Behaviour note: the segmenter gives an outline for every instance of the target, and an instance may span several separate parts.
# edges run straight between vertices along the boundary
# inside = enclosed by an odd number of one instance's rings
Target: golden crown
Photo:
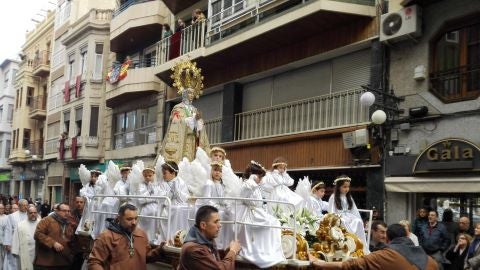
[[[173,73],[170,77],[174,80],[173,87],[176,87],[178,89],[177,93],[181,95],[183,91],[187,89],[193,89],[195,97],[198,99],[202,92],[203,86],[204,88],[203,81],[204,78],[201,74],[201,69],[196,66],[196,62],[191,62],[190,58],[186,58],[176,63],[172,69]]]

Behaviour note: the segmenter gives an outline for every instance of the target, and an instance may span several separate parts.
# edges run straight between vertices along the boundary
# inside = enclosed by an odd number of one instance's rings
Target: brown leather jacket
[[[342,263],[342,270],[364,269],[379,270],[387,269],[390,270],[418,270],[418,267],[412,264],[405,258],[397,252],[392,249],[386,248],[371,253],[365,257],[351,260]],[[438,270],[437,264],[429,255],[428,257],[427,266],[426,264],[425,270]]]
[[[36,242],[36,256],[34,261],[34,265],[51,267],[60,266],[66,266],[70,265],[73,258],[73,255],[70,247],[72,238],[74,234],[74,229],[70,226],[66,224],[62,230],[62,225],[50,215],[42,219],[38,224],[35,231],[34,238]],[[52,247],[56,241],[65,247],[62,252],[58,252]]]
[[[221,261],[218,251],[216,250],[212,252],[210,248],[206,245],[200,244],[193,242],[187,242],[182,247],[180,258],[180,262],[179,266],[177,270],[218,270],[216,269],[225,270],[231,270],[235,269],[235,261],[236,255],[233,251],[229,251]]]
[[[88,259],[88,270],[95,270],[105,269],[116,270],[147,270],[146,263],[151,262],[158,261],[164,253],[163,252],[163,244],[152,250],[148,242],[148,238],[144,231],[138,228],[132,233],[134,250],[133,256],[131,258],[129,251],[129,241],[127,236],[116,231],[111,230],[109,226],[109,229],[103,231],[94,242],[93,249]]]

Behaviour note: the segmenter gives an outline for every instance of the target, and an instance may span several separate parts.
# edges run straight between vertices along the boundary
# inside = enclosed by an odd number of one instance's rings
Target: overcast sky
[[[34,29],[36,23],[32,19],[39,21],[43,20],[46,12],[41,10],[54,10],[56,7],[57,0],[15,0],[11,1],[0,1],[0,35],[1,39],[0,44],[0,63],[7,58],[18,59],[18,55],[25,40],[25,31]]]

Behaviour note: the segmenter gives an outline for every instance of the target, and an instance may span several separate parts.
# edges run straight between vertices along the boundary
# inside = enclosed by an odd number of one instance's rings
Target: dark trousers
[[[53,267],[46,266],[42,266],[34,265],[34,270],[68,270],[71,268],[68,266],[51,266]]]

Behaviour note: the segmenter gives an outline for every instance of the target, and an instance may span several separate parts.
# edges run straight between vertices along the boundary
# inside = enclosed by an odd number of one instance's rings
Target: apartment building
[[[12,166],[12,182],[9,192],[23,198],[43,198],[46,164],[43,159],[44,131],[46,112],[46,102],[50,71],[50,53],[52,45],[54,17],[54,12],[49,11],[45,19],[36,25],[35,29],[27,33],[25,42],[20,55],[22,61],[16,77],[14,111],[13,115],[11,152],[8,161]]]
[[[15,99],[15,81],[16,75],[19,69],[19,61],[9,59],[5,59],[0,65],[0,194],[10,194],[10,186],[12,178],[11,175],[11,167],[8,163],[10,152],[12,136],[12,128],[13,114]]]
[[[425,206],[438,210],[441,215],[445,208],[451,208],[457,221],[461,214],[469,216],[472,223],[480,222],[480,198],[477,191],[480,186],[480,180],[478,172],[480,168],[480,140],[477,128],[480,124],[479,112],[480,80],[480,23],[478,12],[480,4],[477,0],[459,5],[457,1],[450,0],[432,1],[390,1],[389,13],[385,15],[384,21],[391,16],[402,16],[407,13],[422,23],[420,26],[407,23],[385,38],[391,45],[390,79],[396,94],[405,97],[405,101],[399,104],[404,111],[399,124],[393,126],[392,150],[386,161],[387,221],[392,222],[405,218],[414,219],[418,208]],[[421,34],[412,39],[407,36],[419,30]]]
[[[286,156],[290,174],[296,178],[308,175],[314,180],[324,180],[331,188],[334,177],[345,172],[353,178],[353,190],[360,207],[383,209],[383,176],[378,156],[378,147],[362,147],[355,152],[345,148],[342,134],[359,130],[366,130],[370,122],[369,109],[359,104],[359,97],[365,90],[360,86],[368,84],[380,85],[383,69],[382,46],[378,41],[378,21],[376,1],[328,0],[308,1],[304,0],[196,1],[132,1],[122,1],[112,20],[110,41],[112,53],[112,62],[123,63],[128,56],[132,63],[126,77],[122,80],[107,84],[107,95],[105,158],[129,162],[137,158],[153,161],[163,137],[171,109],[181,101],[172,85],[171,69],[180,58],[188,57],[197,63],[205,77],[205,93],[193,103],[202,113],[211,144],[224,147],[235,171],[241,172],[250,160],[254,159],[268,167],[276,156]],[[204,12],[206,19],[192,24],[192,12],[196,8]],[[168,23],[174,34],[166,37],[160,27]],[[178,27],[178,18],[186,22],[186,28]]]
[[[81,185],[78,175],[78,166],[83,163],[89,168],[104,169],[104,148],[102,142],[104,138],[105,86],[105,80],[107,61],[110,50],[109,38],[112,13],[115,7],[115,1],[88,1],[72,0],[70,1],[59,1],[55,19],[52,57],[51,86],[49,94],[46,123],[47,136],[45,146],[45,158],[48,163],[48,181],[47,196],[52,202],[67,201],[71,200],[73,196],[77,195]]]
[[[171,24],[173,18],[171,13],[162,1],[121,1],[119,7],[115,10],[110,29],[110,48],[112,52],[109,63],[105,70],[124,63],[129,58],[130,68],[124,78],[120,80],[110,79],[106,85],[106,95],[105,100],[107,108],[105,114],[105,160],[112,160],[120,164],[131,164],[138,159],[143,160],[147,166],[152,166],[161,142],[163,130],[164,109],[166,86],[156,75],[156,67],[159,62],[158,55],[158,45],[162,37],[162,28],[164,24]]]

